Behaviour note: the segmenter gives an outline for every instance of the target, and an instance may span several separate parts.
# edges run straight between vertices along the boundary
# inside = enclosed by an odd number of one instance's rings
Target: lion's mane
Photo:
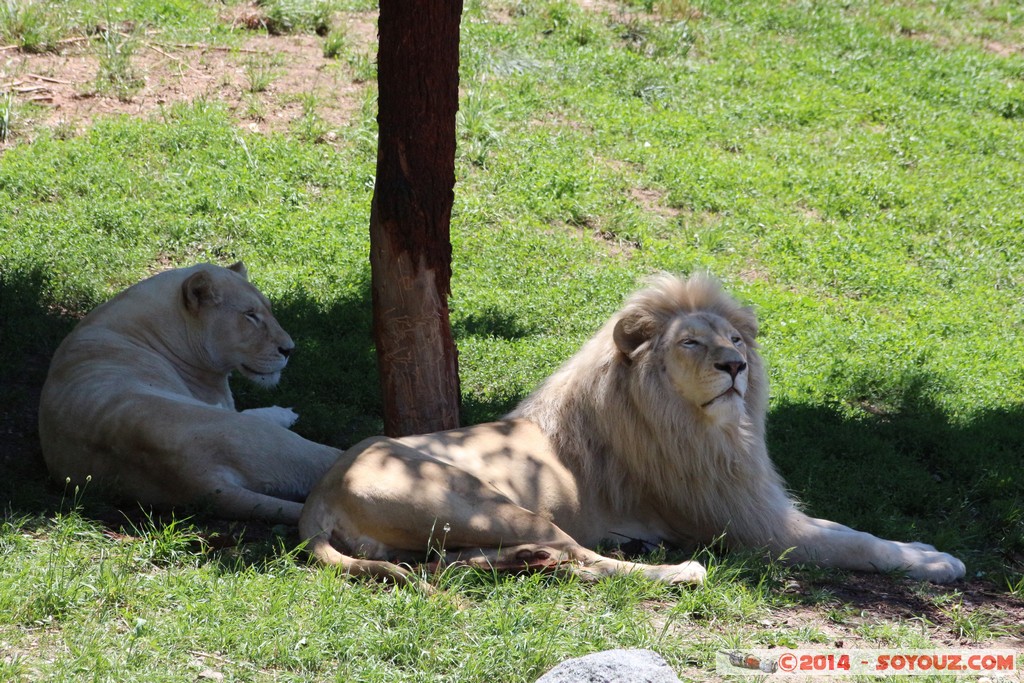
[[[762,544],[774,535],[783,511],[794,506],[767,455],[764,438],[768,391],[766,371],[756,346],[757,322],[754,312],[728,296],[715,281],[702,275],[683,280],[666,275],[652,278],[648,287],[636,293],[581,349],[508,416],[526,418],[538,425],[553,442],[560,459],[579,476],[588,490],[604,492],[608,508],[624,515],[652,504],[686,536],[681,541],[709,542],[726,530],[726,541],[734,545]],[[674,390],[665,371],[666,351],[675,341],[664,336],[672,318],[698,312],[713,313],[725,319],[741,334],[747,348],[749,380],[740,420],[718,425]],[[632,338],[633,347],[625,351],[616,339],[623,334]]]

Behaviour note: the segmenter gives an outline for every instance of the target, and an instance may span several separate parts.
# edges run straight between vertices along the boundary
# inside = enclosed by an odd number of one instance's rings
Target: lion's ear
[[[186,309],[193,314],[197,314],[201,307],[220,302],[220,295],[210,275],[206,271],[200,270],[187,278],[182,285],[182,293]]]
[[[229,266],[228,265],[228,269],[235,272],[239,274],[244,278],[248,279],[247,269],[245,265],[242,261],[237,261],[237,262]]]
[[[758,323],[756,315],[753,309],[749,307],[742,307],[729,316],[730,323],[749,341],[755,340],[758,333]]]
[[[653,320],[648,316],[638,312],[625,312],[616,323],[613,330],[613,339],[616,346],[626,359],[631,361],[634,353],[654,336],[655,325]]]

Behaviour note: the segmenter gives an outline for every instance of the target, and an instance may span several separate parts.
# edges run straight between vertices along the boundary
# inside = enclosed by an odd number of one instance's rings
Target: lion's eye
[[[259,325],[261,323],[261,319],[259,315],[252,311],[248,311],[244,314],[246,319],[255,325]]]
[[[743,341],[742,337],[738,335],[731,336],[731,340],[734,345],[739,345],[743,343]]]
[[[680,345],[686,348],[694,348],[700,345],[700,342],[694,339],[690,338],[685,338],[680,341]]]

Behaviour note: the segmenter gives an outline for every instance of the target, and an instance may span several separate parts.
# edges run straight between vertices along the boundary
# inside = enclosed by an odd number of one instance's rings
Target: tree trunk
[[[385,433],[393,437],[458,427],[460,397],[456,349],[450,327],[447,298],[450,293],[451,263],[450,222],[454,194],[459,31],[463,0],[381,0],[379,18],[378,86],[379,90],[377,170],[370,219],[373,324],[383,399]]]

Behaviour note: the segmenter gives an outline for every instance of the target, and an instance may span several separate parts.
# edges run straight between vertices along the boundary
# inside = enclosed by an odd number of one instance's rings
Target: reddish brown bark
[[[454,193],[455,124],[458,105],[458,54],[462,0],[381,0],[378,24],[378,159],[370,222],[374,331],[383,398],[385,432],[392,437],[458,427],[460,394],[456,350],[450,327],[447,298],[450,292],[451,264],[450,222]]]

